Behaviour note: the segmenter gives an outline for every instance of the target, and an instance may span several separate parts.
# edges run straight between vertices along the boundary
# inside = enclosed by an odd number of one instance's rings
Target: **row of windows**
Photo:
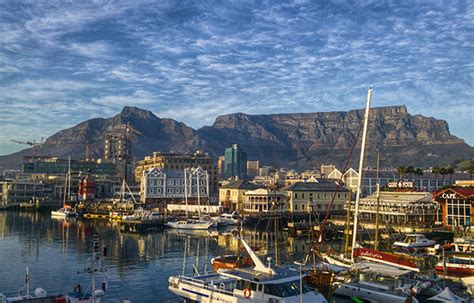
[[[321,197],[324,197],[324,199],[328,199],[328,197],[332,198],[334,195],[334,193],[327,193],[321,194],[323,193],[317,193],[317,199],[321,199]],[[298,200],[298,196],[300,196],[301,199],[305,199],[305,193],[301,193],[301,195],[298,195],[298,193],[295,192],[294,194],[294,198]],[[337,196],[338,199],[341,199],[343,196],[345,200],[346,198],[347,200],[347,193],[341,194],[342,193],[338,193]],[[310,201],[312,201],[313,195],[313,193],[309,193],[309,197]]]
[[[326,210],[328,206],[329,205],[316,204],[318,205],[312,205],[310,206],[306,204],[296,204],[295,202],[294,206],[294,210],[297,211],[299,210],[304,211],[308,211],[308,207],[311,207],[313,211],[320,210]],[[344,205],[338,204],[333,204],[332,208],[330,209],[335,210],[342,210],[344,207]]]
[[[175,186],[173,185],[179,186],[183,186],[185,185],[185,181],[182,179],[167,179],[167,180],[166,184],[169,186]],[[147,183],[148,183],[148,186],[160,186],[164,184],[164,180],[162,179],[149,179]],[[206,186],[206,181],[204,180],[200,180],[199,182],[200,186]],[[189,185],[197,185],[197,180],[192,180],[191,184],[187,183]]]
[[[167,193],[174,194],[172,193],[181,194],[179,193],[183,194],[185,193],[184,188],[167,188],[166,191]],[[163,193],[163,189],[161,188],[149,188],[148,191],[149,194],[161,194]],[[200,188],[200,192],[201,194],[205,194],[206,193],[206,189],[204,188]],[[197,189],[193,189],[191,192],[191,194],[197,194]]]
[[[455,200],[449,199],[447,202],[447,221],[448,225],[465,226],[471,226],[471,205],[470,201],[463,199]]]

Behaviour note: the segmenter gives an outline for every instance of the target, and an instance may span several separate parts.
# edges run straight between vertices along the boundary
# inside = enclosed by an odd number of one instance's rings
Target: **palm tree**
[[[404,176],[407,172],[407,167],[403,166],[399,166],[397,169],[397,170],[400,175],[400,178],[402,181]]]
[[[413,166],[408,166],[406,169],[406,173],[409,175],[411,175],[413,181],[415,180],[413,180],[414,178],[414,174],[415,170]]]
[[[452,183],[452,175],[453,175],[455,171],[453,167],[448,167],[446,170],[447,174],[451,175],[450,176],[450,183]]]
[[[474,166],[471,166],[467,168],[467,172],[470,173],[470,180],[473,180],[474,168]]]

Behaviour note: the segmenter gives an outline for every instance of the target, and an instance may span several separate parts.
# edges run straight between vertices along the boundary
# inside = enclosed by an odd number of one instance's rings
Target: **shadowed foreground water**
[[[107,269],[107,276],[109,288],[104,299],[109,302],[127,298],[135,302],[146,300],[156,302],[174,295],[167,290],[169,276],[182,273],[192,274],[194,264],[200,273],[211,271],[210,258],[225,253],[235,253],[239,251],[239,244],[229,231],[199,232],[185,233],[168,230],[142,235],[120,233],[118,223],[103,221],[88,221],[76,220],[68,221],[52,219],[48,213],[19,212],[7,211],[0,213],[0,292],[12,295],[18,292],[24,285],[26,267],[30,269],[31,289],[42,287],[50,293],[64,293],[71,290],[74,285],[81,283],[85,288],[90,280],[82,273],[91,255],[92,247],[92,234],[98,232],[101,250],[107,247],[107,256],[103,258],[103,264]],[[290,238],[280,233],[278,257],[283,263],[302,259],[309,247],[304,240]],[[273,243],[273,233],[247,230],[246,234],[251,245],[258,248],[263,252],[274,252]],[[96,278],[99,283],[103,283],[103,277],[99,273]]]

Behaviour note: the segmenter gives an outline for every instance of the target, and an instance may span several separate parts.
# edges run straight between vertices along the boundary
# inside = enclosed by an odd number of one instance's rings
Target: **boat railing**
[[[233,296],[233,292],[231,291],[226,290],[221,287],[220,283],[215,284],[211,284],[210,281],[205,281],[200,279],[192,278],[193,277],[179,276],[180,280],[182,283],[194,285],[208,290],[228,295]]]

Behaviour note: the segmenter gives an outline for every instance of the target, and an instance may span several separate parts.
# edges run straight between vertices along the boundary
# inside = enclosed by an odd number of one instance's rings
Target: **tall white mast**
[[[188,209],[187,192],[187,170],[185,167],[184,172],[184,179],[185,195],[185,205],[186,217],[188,220]]]
[[[364,118],[363,137],[362,135],[361,151],[359,163],[359,168],[358,175],[359,173],[355,206],[354,219],[354,223],[352,236],[351,259],[353,262],[355,257],[353,257],[356,241],[358,221],[359,208],[359,204],[361,192],[362,178],[363,167],[365,147],[367,131],[369,115],[370,106],[372,94],[372,89],[373,88],[369,87],[367,97],[367,101]]]
[[[199,220],[201,219],[200,202],[200,180],[199,175],[200,171],[199,170],[199,166],[197,170],[196,169],[197,177],[197,191],[198,207],[198,214]]]

